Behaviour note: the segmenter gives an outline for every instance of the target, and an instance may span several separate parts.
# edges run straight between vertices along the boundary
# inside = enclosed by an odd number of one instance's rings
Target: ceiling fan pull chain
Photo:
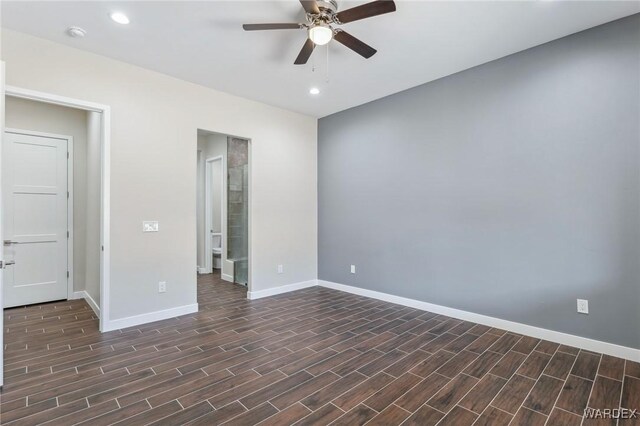
[[[326,50],[326,83],[328,84],[330,80],[329,60],[329,46],[327,43]]]

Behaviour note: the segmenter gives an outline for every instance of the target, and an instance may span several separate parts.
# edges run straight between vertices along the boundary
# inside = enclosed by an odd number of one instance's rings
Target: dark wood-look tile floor
[[[583,420],[584,408],[640,408],[640,364],[430,313],[323,288],[313,288],[253,301],[246,300],[245,288],[221,281],[218,275],[200,276],[198,284],[199,313],[105,334],[98,333],[96,317],[84,301],[78,300],[5,310],[5,385],[1,392],[0,423],[10,425],[124,424],[205,425],[363,424],[380,425],[583,425],[616,423]]]

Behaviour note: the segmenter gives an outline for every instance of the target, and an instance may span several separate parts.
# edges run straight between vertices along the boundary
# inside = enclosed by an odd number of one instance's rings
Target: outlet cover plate
[[[587,314],[589,313],[588,300],[582,299],[577,299],[577,311],[578,313]]]

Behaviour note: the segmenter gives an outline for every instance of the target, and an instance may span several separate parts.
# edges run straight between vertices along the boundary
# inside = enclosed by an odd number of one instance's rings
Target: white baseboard
[[[630,360],[640,362],[640,350],[569,334],[550,330],[515,322],[470,312],[389,294],[331,282],[318,279],[318,285],[329,288],[375,299],[435,313],[506,330],[512,332],[584,349]]]
[[[221,273],[221,279],[229,282],[233,282],[233,276],[226,274]]]
[[[100,317],[100,308],[96,302],[94,300],[89,294],[88,292],[84,291],[76,291],[73,295],[73,299],[84,299],[89,305],[97,316]]]
[[[103,327],[103,332],[126,328],[162,320],[172,318],[183,315],[194,313],[198,311],[198,304],[191,304],[159,311],[118,319],[108,321]]]
[[[198,271],[198,273],[201,274],[205,274],[209,273],[206,268],[200,268],[199,266]]]
[[[275,295],[285,293],[302,289],[317,286],[317,280],[310,280],[306,281],[272,288],[256,291],[255,292],[249,291],[247,294],[247,298],[253,300]]]

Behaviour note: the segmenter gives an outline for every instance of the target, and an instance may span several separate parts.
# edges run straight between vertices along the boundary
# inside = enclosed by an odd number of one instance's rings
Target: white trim
[[[198,273],[201,274],[206,274],[208,273],[206,269],[207,268],[203,268],[199,267],[198,269]]]
[[[220,161],[222,169],[220,178],[221,182],[220,186],[222,190],[221,210],[226,202],[226,192],[224,182],[224,178],[226,171],[226,167],[223,156],[215,156],[217,157],[206,158],[204,163],[205,165],[205,182],[204,186],[205,198],[204,214],[205,214],[204,240],[205,244],[205,260],[204,267],[205,273],[213,273],[211,238],[210,230],[213,228],[212,217],[212,196],[211,192],[212,166],[212,162]],[[222,253],[225,253],[225,238],[226,228],[223,224],[223,212],[221,211],[221,241]],[[222,256],[221,263],[226,256]]]
[[[101,273],[100,288],[100,331],[104,332],[109,322],[110,302],[110,287],[111,283],[110,278],[111,263],[110,224],[110,197],[111,167],[111,115],[109,106],[105,106],[102,112],[101,147],[101,226],[101,249],[102,260],[100,263]]]
[[[204,203],[204,196],[205,164],[202,150],[198,149],[197,154],[196,188],[197,192],[196,196],[197,200],[196,205],[196,238],[197,244],[196,269],[198,274],[206,273],[206,270],[204,266],[204,247],[205,241],[201,241],[206,226],[205,223],[204,212],[205,208]],[[203,255],[202,259],[198,256]],[[200,244],[202,244],[202,251],[200,245]],[[205,273],[200,271],[205,270]]]
[[[112,320],[109,323],[105,324],[102,331],[104,332],[131,327],[139,325],[153,322],[172,318],[193,313],[198,312],[198,304],[191,304],[159,311],[118,319]]]
[[[111,167],[110,163],[111,129],[111,112],[109,106],[92,102],[11,86],[5,86],[5,95],[8,96],[64,106],[101,113],[101,122],[102,126],[101,133],[101,244],[102,248],[101,255],[100,304],[100,330],[104,332],[104,327],[109,321],[110,297],[110,220],[110,176]]]
[[[74,292],[74,150],[73,137],[69,137],[67,141],[67,189],[68,193],[67,202],[67,230],[68,234],[67,239],[67,290],[68,298],[72,297]]]
[[[270,288],[262,290],[256,291],[247,291],[247,299],[253,300],[276,295],[289,292],[303,289],[311,287],[317,286],[317,280],[310,280],[308,281],[300,282],[292,284]]]
[[[233,276],[226,274],[222,274],[221,272],[221,279],[225,281],[232,282],[233,282]]]
[[[67,241],[67,270],[68,274],[67,279],[67,299],[74,299],[74,218],[73,214],[74,200],[74,166],[73,162],[74,156],[74,141],[73,136],[56,134],[44,132],[14,128],[6,128],[3,130],[7,133],[29,136],[41,137],[51,139],[63,140],[67,142],[67,186],[66,190],[69,194],[67,198],[67,230],[68,234]]]
[[[89,294],[89,293],[83,290],[84,291],[78,291],[73,293],[71,299],[84,299],[89,305],[99,318],[100,314],[100,309],[98,305],[94,300]]]
[[[318,280],[318,285],[324,287],[379,300],[456,318],[525,335],[596,352],[640,362],[640,350],[569,334],[541,328],[506,320],[470,312],[389,294],[336,283],[322,280]]]
[[[248,147],[248,186],[247,184],[248,192],[247,196],[248,198],[248,228],[247,233],[248,242],[247,240],[248,248],[247,247],[248,255],[248,272],[247,281],[248,299],[249,297],[249,293],[253,288],[252,281],[253,283],[253,261],[254,257],[252,239],[253,226],[252,223],[254,215],[253,214],[253,166],[253,144],[252,139],[246,138]],[[235,264],[234,266],[234,276],[235,274]],[[233,276],[230,280],[233,281]]]
[[[2,214],[2,166],[2,148],[4,144],[5,105],[5,62],[0,60],[0,241],[3,241],[2,228],[1,224],[3,219]],[[3,385],[3,376],[4,372],[3,368],[4,354],[3,336],[4,326],[4,315],[0,315],[0,342],[0,389]],[[0,270],[0,308],[4,307],[3,296],[3,287],[2,270]],[[4,261],[3,249],[0,249],[0,260]]]
[[[29,130],[14,128],[4,128],[5,132],[30,136],[42,137],[46,138],[55,139],[67,140],[68,141],[73,139],[73,137],[68,135],[63,135],[51,133],[37,131]]]
[[[76,99],[66,97],[53,94],[26,89],[8,85],[5,88],[5,95],[12,97],[47,103],[97,112],[104,112],[108,106],[92,102]]]

